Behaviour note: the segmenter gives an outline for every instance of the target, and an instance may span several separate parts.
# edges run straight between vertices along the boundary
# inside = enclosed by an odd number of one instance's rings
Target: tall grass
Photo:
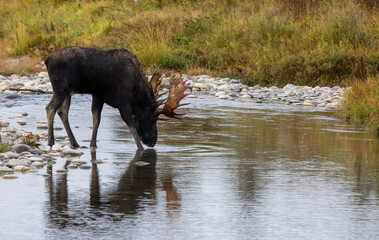
[[[365,126],[370,129],[374,129],[379,132],[379,77],[378,75],[375,77],[370,77],[365,81],[361,79],[356,79],[351,83],[351,87],[346,93],[346,98],[344,102],[343,107],[339,112],[340,115],[348,119],[361,125]]]
[[[328,85],[343,84],[356,77],[376,75],[379,70],[379,12],[374,0],[296,0],[292,1],[276,0],[249,1],[245,0],[170,0],[109,1],[101,0],[96,1],[84,0],[75,1],[55,0],[7,0],[0,3],[0,45],[4,46],[6,56],[29,55],[44,57],[57,49],[70,45],[87,46],[106,49],[113,48],[125,48],[135,53],[146,69],[179,70],[188,72],[205,71],[214,75],[240,77],[248,84],[283,85],[290,83],[305,85]]]

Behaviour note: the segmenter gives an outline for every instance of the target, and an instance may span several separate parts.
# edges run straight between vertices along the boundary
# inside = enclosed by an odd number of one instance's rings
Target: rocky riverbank
[[[290,83],[281,89],[275,86],[269,87],[262,87],[258,85],[254,86],[249,86],[242,84],[238,79],[220,78],[216,78],[206,75],[193,76],[183,75],[188,88],[187,92],[190,99],[196,97],[200,94],[210,94],[220,99],[256,103],[274,103],[291,104],[308,107],[316,107],[329,109],[333,109],[340,106],[344,97],[344,93],[345,89],[337,86],[333,87],[320,87],[296,86]],[[35,93],[37,94],[52,93],[52,89],[47,72],[42,72],[34,76],[25,76],[13,75],[6,77],[0,75],[0,92],[7,96],[4,98],[16,98],[25,93]],[[163,75],[162,85],[167,88],[169,78]]]

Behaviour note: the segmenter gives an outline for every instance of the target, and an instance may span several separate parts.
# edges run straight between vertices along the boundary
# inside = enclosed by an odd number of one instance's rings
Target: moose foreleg
[[[97,146],[96,142],[98,129],[100,123],[101,117],[101,113],[103,108],[104,102],[100,101],[100,100],[93,96],[92,102],[92,106],[93,124],[93,129],[91,141],[90,146],[92,148],[96,148]]]
[[[46,109],[48,125],[48,145],[51,147],[55,144],[54,135],[53,129],[54,119],[55,114],[60,107],[61,107],[66,95],[62,96],[60,96],[54,93],[51,100],[45,109]]]
[[[69,138],[70,144],[73,148],[78,148],[79,146],[73,134],[69,124],[68,117],[71,100],[71,95],[68,95],[64,101],[61,107],[59,108],[58,113],[59,117],[60,117]]]
[[[131,107],[129,106],[123,106],[125,107],[120,107],[119,109],[121,116],[124,121],[128,126],[132,134],[136,144],[138,148],[139,149],[143,150],[144,149],[142,145],[141,141],[138,135],[137,130],[135,126],[135,124],[133,120]]]

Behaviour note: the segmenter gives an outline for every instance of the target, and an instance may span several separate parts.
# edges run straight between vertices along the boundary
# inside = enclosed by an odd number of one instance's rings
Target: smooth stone
[[[1,166],[0,168],[0,172],[13,172],[13,169],[6,166]]]
[[[22,125],[26,125],[27,123],[27,122],[23,120],[19,120],[18,119],[17,124]]]
[[[48,153],[51,157],[59,157],[62,155],[58,152],[52,152]]]
[[[62,147],[58,144],[56,144],[52,146],[51,149],[53,151],[62,151]]]
[[[14,179],[18,178],[18,176],[11,174],[5,174],[7,175],[3,175],[2,178],[5,179]]]
[[[18,158],[20,155],[16,153],[12,152],[8,152],[4,153],[4,158],[11,158],[9,159],[14,158]]]
[[[77,169],[78,167],[78,165],[74,164],[71,164],[67,165],[67,168],[72,169]]]
[[[14,167],[13,171],[14,170],[16,172],[24,172],[30,170],[30,168],[25,166],[17,165],[19,166]]]
[[[188,98],[197,98],[197,96],[193,94],[191,94],[186,97]]]
[[[49,76],[48,77],[48,72],[40,72],[38,75],[39,78],[48,78]]]
[[[87,161],[80,159],[74,159],[70,161],[72,162],[70,163],[79,165],[83,164],[87,164]]]
[[[44,166],[44,163],[40,162],[34,162],[33,161],[32,166],[35,167],[39,168]]]
[[[66,149],[62,151],[62,155],[67,156],[80,156],[84,154],[84,153],[78,150],[72,149]]]
[[[65,173],[68,171],[65,169],[57,169],[56,172],[59,173]]]
[[[42,158],[38,157],[30,157],[29,160],[34,163],[35,162],[40,162],[40,163],[44,162]]]
[[[47,123],[43,122],[37,122],[37,129],[47,129],[48,127]]]
[[[217,98],[222,99],[228,99],[231,98],[227,95],[221,95]]]
[[[13,146],[12,147],[12,148],[15,152],[20,153],[22,152],[31,150],[31,147],[29,145],[23,144],[17,144]]]
[[[27,161],[26,161],[18,159],[12,159],[7,163],[10,164],[11,164],[16,167],[17,166],[28,166],[31,164]]]
[[[32,149],[30,150],[29,151],[29,152],[34,154],[39,155],[45,154],[45,151],[44,151],[37,149]]]
[[[222,95],[225,95],[225,92],[224,91],[220,91],[216,93],[215,96],[218,97]]]

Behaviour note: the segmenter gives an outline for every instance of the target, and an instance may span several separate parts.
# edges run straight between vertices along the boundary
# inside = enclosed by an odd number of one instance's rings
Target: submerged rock
[[[74,156],[80,156],[84,154],[84,153],[78,150],[72,149],[66,149],[62,151],[62,155],[65,156],[73,157]]]

